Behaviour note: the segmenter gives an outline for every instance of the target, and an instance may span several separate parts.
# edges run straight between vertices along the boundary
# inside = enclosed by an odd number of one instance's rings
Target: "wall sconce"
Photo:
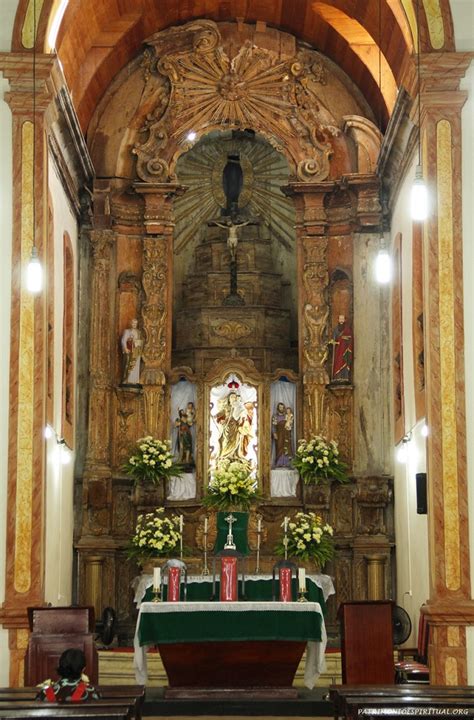
[[[396,458],[399,463],[404,464],[408,461],[408,445],[411,441],[412,437],[411,431],[403,436],[401,443],[397,451]]]

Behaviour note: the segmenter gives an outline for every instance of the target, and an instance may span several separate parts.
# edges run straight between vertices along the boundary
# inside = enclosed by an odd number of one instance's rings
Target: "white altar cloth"
[[[134,601],[138,609],[139,608],[147,589],[153,585],[153,574],[143,574],[134,578],[131,584],[134,591]],[[332,578],[328,575],[322,574],[306,574],[306,577],[314,582],[317,586],[321,588],[325,602],[331,595],[335,594],[335,589]],[[212,582],[212,576],[194,575],[188,575],[187,584],[194,583]],[[245,583],[260,580],[271,580],[273,575],[267,574],[251,574],[245,576]],[[164,579],[166,584],[167,579],[166,576]]]

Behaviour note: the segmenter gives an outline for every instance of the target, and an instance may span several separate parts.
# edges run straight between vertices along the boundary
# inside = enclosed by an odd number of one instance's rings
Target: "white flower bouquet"
[[[180,520],[178,516],[173,515],[168,517],[164,515],[164,508],[160,507],[149,513],[138,515],[134,534],[127,549],[128,558],[139,558],[146,561],[156,557],[161,557],[166,556],[173,552],[179,546],[181,535],[179,528]]]
[[[322,568],[326,562],[334,556],[333,526],[323,522],[322,517],[313,512],[298,512],[288,524],[287,539],[287,557],[299,558],[303,560],[316,562]],[[275,548],[276,555],[285,556],[284,535]]]
[[[138,440],[134,449],[130,457],[124,467],[125,472],[133,477],[137,481],[143,481],[155,484],[164,479],[182,474],[182,469],[180,465],[176,463],[170,450],[170,441],[156,439],[151,436],[147,436]]]
[[[348,482],[347,471],[347,467],[339,458],[339,449],[336,441],[332,440],[328,440],[323,437],[318,435],[313,437],[308,440],[300,440],[294,457],[291,464],[297,469],[305,484],[317,484],[322,481],[327,481],[332,479],[342,482]]]
[[[256,480],[252,475],[248,464],[243,462],[224,459],[219,463],[212,476],[203,502],[206,506],[222,510],[240,509],[245,511],[249,509],[252,503],[260,499]]]

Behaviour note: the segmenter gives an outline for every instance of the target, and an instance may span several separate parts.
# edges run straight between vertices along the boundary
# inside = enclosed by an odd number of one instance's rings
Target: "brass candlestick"
[[[210,573],[207,562],[207,549],[208,527],[208,519],[209,518],[205,517],[204,526],[204,531],[203,535],[204,539],[204,565],[202,571],[202,576],[208,576]]]
[[[153,587],[153,593],[152,602],[156,603],[161,602],[162,598],[161,593],[161,587]]]
[[[305,603],[308,602],[307,598],[305,597],[307,593],[307,589],[305,588],[299,588],[298,597],[297,602],[301,603]]]

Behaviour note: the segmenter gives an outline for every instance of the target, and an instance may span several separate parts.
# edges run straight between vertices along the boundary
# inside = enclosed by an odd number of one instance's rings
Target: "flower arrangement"
[[[287,557],[293,557],[308,561],[309,560],[315,561],[322,568],[326,562],[332,558],[334,554],[333,527],[323,522],[322,517],[313,512],[297,512],[293,521],[288,522],[287,539]],[[277,555],[285,556],[285,538],[283,537],[279,542],[275,549]]]
[[[215,508],[219,510],[226,510],[235,509],[248,510],[253,502],[258,500],[257,481],[253,478],[248,464],[237,460],[231,461],[224,458],[217,466],[211,478],[206,495],[203,502],[206,506]]]
[[[340,482],[347,482],[347,467],[339,458],[339,451],[337,442],[333,440],[327,440],[322,436],[317,435],[308,440],[300,440],[292,464],[299,472],[305,484],[316,484],[322,481],[326,481],[334,479]]]
[[[135,531],[127,550],[127,554],[129,558],[139,558],[145,560],[168,555],[178,547],[180,542],[181,536],[179,529],[180,520],[178,516],[173,515],[167,518],[164,514],[164,507],[159,507],[152,512],[138,515]]]
[[[133,477],[136,482],[140,480],[156,484],[161,480],[182,474],[182,469],[180,465],[176,463],[170,450],[170,441],[156,439],[151,436],[147,436],[138,440],[134,449],[130,457],[124,466],[125,472]]]

